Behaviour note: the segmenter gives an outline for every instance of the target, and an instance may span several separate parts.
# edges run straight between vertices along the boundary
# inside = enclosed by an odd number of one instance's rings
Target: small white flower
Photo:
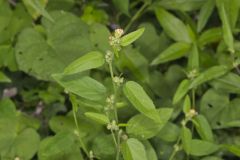
[[[190,110],[187,114],[186,116],[189,118],[193,118],[194,116],[198,115],[198,112],[194,109],[190,109]]]
[[[116,38],[120,38],[124,33],[123,29],[119,28],[120,29],[116,29],[114,33],[114,35]]]
[[[119,77],[115,76],[113,79],[113,82],[117,84],[119,86],[124,82],[124,78],[123,77]]]
[[[195,69],[194,69],[188,73],[187,77],[190,79],[191,79],[195,78],[198,74],[197,70]]]
[[[108,130],[117,131],[119,130],[119,128],[115,120],[114,119],[111,123],[107,124],[107,128]]]
[[[113,59],[114,54],[110,51],[108,50],[105,55],[105,59],[107,63],[111,63]]]

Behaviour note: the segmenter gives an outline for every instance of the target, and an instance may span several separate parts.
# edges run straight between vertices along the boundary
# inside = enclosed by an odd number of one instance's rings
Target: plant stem
[[[80,132],[80,130],[78,122],[76,113],[77,109],[76,98],[74,95],[70,95],[70,99],[72,104],[73,111],[73,115],[76,127],[78,132],[79,142],[83,150],[87,156],[87,157],[91,157],[89,155],[89,153],[82,139],[79,134]]]
[[[177,152],[178,151],[174,150],[171,155],[169,159],[169,160],[173,160],[173,159],[175,156]]]
[[[116,147],[116,150],[118,148],[118,144],[114,133],[112,129],[111,128],[111,132],[114,142],[114,143]]]
[[[114,94],[114,103],[113,105],[115,120],[118,125],[118,116],[116,104],[117,94],[118,88],[119,87],[115,84],[114,79],[113,64],[112,66],[113,62],[113,59],[111,63],[107,63],[109,64],[109,69],[112,81],[113,88]],[[111,132],[113,139],[113,140],[116,146],[116,150],[117,154],[116,156],[116,160],[119,160],[120,154],[120,140],[119,136],[117,136],[116,135],[111,128]],[[114,53],[117,57],[118,55],[118,53],[115,49],[116,53]],[[116,136],[117,138],[116,140]],[[114,51],[114,48],[113,49]]]
[[[178,149],[177,151],[174,147],[173,151],[170,156],[169,160],[173,160],[175,156],[178,151]],[[177,145],[178,146],[180,142],[181,137],[179,136],[175,145]]]
[[[119,147],[120,143],[120,138],[121,134],[119,130],[117,138],[117,143],[119,144],[117,150],[116,160],[119,160],[120,154],[120,145]]]
[[[144,3],[141,7],[135,14],[131,19],[127,25],[124,30],[124,32],[127,32],[135,20],[139,18],[142,13],[148,5],[148,3]]]
[[[114,76],[112,63],[109,63],[109,68],[111,76],[113,88],[114,90],[114,97],[116,100],[117,92],[117,87],[115,83],[114,82]],[[118,123],[118,118],[117,109],[115,103],[115,101],[113,106],[114,110],[114,113],[116,122]]]
[[[196,106],[195,99],[195,89],[192,89],[192,108],[195,109],[195,104]]]

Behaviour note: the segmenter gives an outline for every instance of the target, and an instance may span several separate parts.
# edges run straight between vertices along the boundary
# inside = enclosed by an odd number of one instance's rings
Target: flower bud
[[[198,114],[195,109],[190,109],[190,110],[187,114],[186,116],[189,118],[192,118]]]
[[[113,59],[113,55],[115,55],[110,51],[108,50],[105,55],[105,59],[107,63],[111,63]]]
[[[123,29],[119,29],[121,28],[117,29],[116,29],[114,33],[114,35],[116,38],[120,38],[124,33]]]

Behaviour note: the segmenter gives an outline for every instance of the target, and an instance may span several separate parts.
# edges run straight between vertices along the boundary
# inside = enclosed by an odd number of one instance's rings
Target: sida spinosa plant
[[[21,0],[0,0],[0,89],[1,93],[0,108],[0,160],[100,160],[235,160],[240,158],[240,142],[239,138],[240,114],[239,103],[240,83],[240,53],[239,35],[240,31],[240,0],[114,0],[110,1],[102,0],[81,1],[73,0]],[[108,28],[116,28],[114,24],[125,25],[124,29],[119,28],[110,33]]]

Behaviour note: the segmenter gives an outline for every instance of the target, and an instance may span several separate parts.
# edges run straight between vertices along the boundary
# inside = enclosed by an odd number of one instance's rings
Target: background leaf
[[[163,63],[177,59],[183,57],[189,50],[190,49],[190,45],[188,43],[178,42],[179,43],[175,43],[161,53],[153,60],[151,64],[153,65],[157,65],[158,64]]]
[[[146,152],[144,147],[142,143],[141,142],[134,138],[131,138],[129,139],[125,142],[122,144],[122,149],[124,160],[139,160],[139,159],[143,160],[147,160]]]
[[[157,7],[155,10],[155,13],[158,20],[161,25],[168,36],[172,38],[173,40],[183,42],[190,43],[191,41],[191,39],[188,33],[188,32],[187,28],[183,22],[173,15],[162,8],[161,7]]]

